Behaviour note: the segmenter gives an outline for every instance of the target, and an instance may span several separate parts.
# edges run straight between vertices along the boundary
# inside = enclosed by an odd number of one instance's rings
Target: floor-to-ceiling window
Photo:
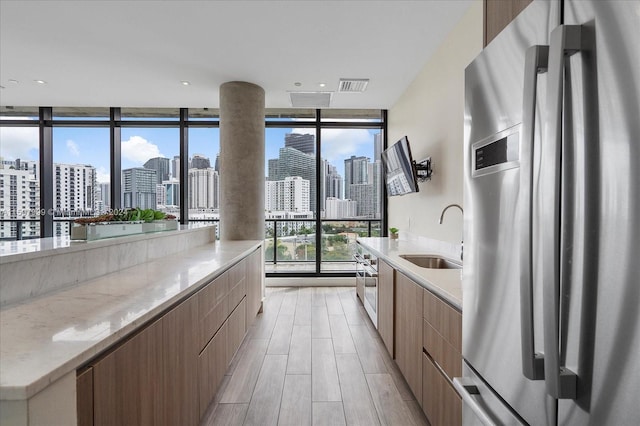
[[[179,218],[180,212],[173,205],[167,203],[167,187],[171,181],[172,173],[172,161],[175,165],[175,158],[179,158],[179,143],[180,139],[178,123],[179,110],[165,109],[152,111],[131,108],[122,110],[121,149],[121,207],[125,209],[134,208],[162,210]]]
[[[74,108],[54,108],[53,113],[52,140],[53,163],[52,167],[53,181],[53,199],[54,235],[68,235],[71,222],[79,217],[91,217],[106,213],[110,208],[109,190],[110,174],[110,135],[108,123],[109,108],[78,109]]]
[[[357,236],[379,236],[385,205],[379,152],[385,148],[383,111],[377,110],[330,110],[304,111],[295,110],[288,118],[286,112],[267,117],[266,140],[266,172],[265,192],[267,273],[304,275],[350,274],[355,269],[352,258]]]
[[[38,108],[11,108],[3,107],[0,119],[0,240],[10,240],[32,238],[38,238],[40,234],[39,220],[40,214],[40,206],[39,193],[40,183],[38,166],[39,156],[39,132],[38,121],[39,113]]]
[[[187,180],[188,178],[187,192],[189,221],[217,223],[219,227],[220,199],[220,165],[219,161],[220,147],[219,118],[218,111],[205,108],[203,109],[189,109],[188,148],[189,154]],[[179,175],[178,171],[174,171],[175,181]],[[179,168],[177,160],[173,163]],[[171,187],[176,190],[175,186]]]
[[[219,134],[219,110],[204,108],[20,108],[1,107],[0,114],[2,173],[0,188],[2,239],[17,239],[44,236],[40,229],[40,149],[50,144],[52,155],[47,165],[45,180],[53,195],[49,210],[54,219],[53,236],[68,233],[69,223],[78,216],[94,216],[118,208],[155,208],[179,217],[182,222],[201,221],[219,223],[220,199]],[[384,147],[385,116],[382,110],[267,109],[265,119],[265,249],[267,274],[304,275],[348,274],[353,272],[352,253],[357,236],[382,235],[385,204],[379,156]],[[18,217],[24,211],[32,215]]]

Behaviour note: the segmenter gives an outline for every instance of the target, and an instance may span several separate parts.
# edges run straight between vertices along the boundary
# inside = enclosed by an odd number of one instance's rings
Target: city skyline
[[[78,128],[56,127],[53,130],[53,157],[55,163],[91,165],[96,168],[96,178],[99,183],[109,182],[109,128]],[[151,158],[162,157],[170,159],[179,154],[179,128],[130,128],[122,127],[122,169],[141,167]],[[374,158],[374,147],[373,140],[380,129],[323,129],[321,157],[340,168],[339,163],[352,155]],[[38,161],[38,128],[2,127],[0,133],[2,144],[0,148],[0,156],[6,160],[14,160],[18,158],[29,161]],[[189,133],[189,157],[200,154],[214,161],[220,150],[219,141],[219,128],[190,128]],[[267,128],[265,132],[265,175],[268,168],[268,158],[277,158],[279,149],[284,146],[286,133],[311,134],[315,136],[315,128]]]
[[[305,133],[312,129],[286,129],[267,129],[267,146],[265,160],[265,179],[277,180],[298,176],[308,181],[309,188],[305,192],[310,205],[308,211],[325,216],[325,199],[331,197],[340,199],[349,198],[357,200],[357,216],[377,217],[380,213],[374,198],[377,191],[369,187],[375,182],[369,177],[365,183],[362,179],[356,182],[363,186],[355,197],[348,197],[349,190],[346,177],[350,174],[346,167],[348,161],[357,158],[363,163],[375,164],[374,152],[379,152],[380,130],[340,129],[336,132],[322,133],[323,141],[321,153],[322,181],[318,187],[315,182],[315,132]],[[175,204],[174,188],[165,187],[173,182],[176,176],[171,174],[175,166],[176,155],[164,148],[178,144],[153,144],[136,132],[140,132],[149,137],[161,135],[165,138],[173,138],[177,133],[166,129],[123,129],[122,156],[123,185],[122,196],[123,207],[159,208]],[[93,195],[82,210],[86,211],[87,207],[97,213],[109,207],[106,194],[97,187],[106,184],[104,171],[108,156],[103,151],[108,149],[107,129],[73,129],[59,128],[54,130],[54,165],[77,165],[92,169]],[[214,137],[218,129],[208,128],[190,134],[190,184],[194,185],[191,169],[212,169],[219,156],[218,144]],[[220,208],[217,204],[218,182],[216,174],[214,181],[196,191],[189,191],[189,208]],[[271,162],[280,160],[288,165],[294,157],[288,157],[296,153],[310,159],[292,168],[293,163],[278,172],[283,176],[272,176]],[[324,149],[339,146],[343,149],[345,144],[334,144],[337,140],[351,137],[356,135],[352,146],[360,147],[360,156],[352,151],[344,153],[338,149]],[[77,137],[79,132],[89,139],[78,142],[64,138],[73,134]],[[315,192],[321,190],[322,204],[316,207]],[[100,157],[99,163],[94,163],[84,151]],[[283,152],[293,152],[282,161]],[[149,174],[149,178],[142,179],[142,171]],[[325,158],[325,154],[333,155],[333,161]],[[8,151],[4,146],[3,153],[4,159]],[[209,145],[209,152],[200,148]],[[137,189],[140,184],[145,189]],[[203,203],[199,198],[207,198]],[[293,210],[300,211],[300,206]]]

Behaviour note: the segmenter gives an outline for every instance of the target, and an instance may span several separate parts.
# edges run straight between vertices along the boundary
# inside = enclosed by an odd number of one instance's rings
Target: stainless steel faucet
[[[464,216],[464,211],[462,207],[460,205],[456,204],[450,204],[445,207],[442,211],[439,220],[439,224],[442,224],[445,213],[449,208],[453,207],[457,207],[462,213]],[[463,239],[461,239],[461,248],[460,257],[462,261],[463,259]]]

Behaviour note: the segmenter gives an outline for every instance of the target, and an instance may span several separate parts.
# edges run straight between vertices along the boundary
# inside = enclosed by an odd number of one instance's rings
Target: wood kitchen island
[[[38,295],[18,300],[7,300],[0,312],[0,423],[4,425],[71,424],[170,424],[176,419],[192,419],[195,424],[217,390],[216,386],[261,306],[263,295],[263,260],[262,241],[215,241],[215,230],[194,227],[151,237],[152,245],[142,237],[124,237],[98,244],[68,245],[62,249],[48,246],[43,250],[10,254],[3,250],[2,265],[3,273],[2,292],[16,294],[4,276],[31,269],[35,271],[47,264],[51,271],[66,267],[55,262],[68,262],[78,256],[106,256],[103,261],[112,264],[122,263],[132,248],[147,252],[140,263],[80,282],[61,285],[49,291],[34,290]],[[163,245],[169,253],[171,244],[178,247],[169,256],[151,255],[151,251]],[[79,263],[66,266],[77,268],[92,267]],[[43,286],[37,282],[24,285]],[[41,282],[44,276],[34,273]],[[101,252],[88,255],[93,249]]]

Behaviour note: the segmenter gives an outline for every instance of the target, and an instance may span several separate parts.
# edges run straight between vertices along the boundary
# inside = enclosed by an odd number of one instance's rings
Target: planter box
[[[178,224],[177,220],[161,220],[147,223],[143,222],[109,222],[93,224],[73,224],[71,231],[71,240],[91,241],[109,238],[146,233],[175,230],[177,230]]]

